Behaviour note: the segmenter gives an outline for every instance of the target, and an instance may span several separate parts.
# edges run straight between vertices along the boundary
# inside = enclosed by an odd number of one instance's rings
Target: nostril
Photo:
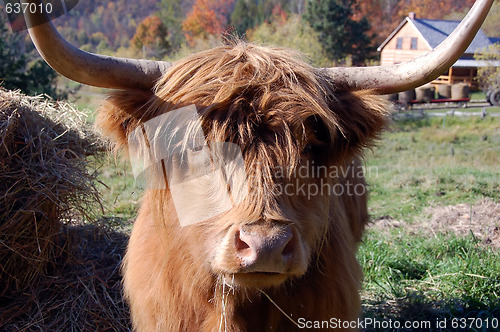
[[[239,231],[235,233],[234,245],[237,256],[241,259],[242,266],[250,265],[254,263],[257,258],[257,254],[255,246],[255,243],[252,242],[253,238],[249,236],[244,232]]]
[[[288,241],[288,243],[286,243],[286,245],[283,249],[282,253],[281,253],[284,258],[288,258],[292,256],[295,250],[295,240],[292,234],[290,238]]]
[[[242,251],[246,249],[249,249],[250,247],[245,241],[241,239],[239,230],[238,232],[235,233],[235,247],[237,251]]]

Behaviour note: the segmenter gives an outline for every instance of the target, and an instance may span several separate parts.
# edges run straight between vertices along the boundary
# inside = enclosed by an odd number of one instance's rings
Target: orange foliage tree
[[[418,18],[427,19],[442,19],[449,14],[455,11],[462,11],[466,8],[470,8],[474,3],[475,0],[442,0],[438,1],[434,0],[407,0],[402,2],[403,3],[399,14],[404,17],[410,12],[414,12]]]
[[[132,45],[137,49],[141,49],[144,47],[142,46],[159,48],[166,49],[169,47],[167,39],[167,31],[166,27],[162,23],[161,19],[155,16],[148,16],[141,22],[137,28],[136,32],[132,39]]]
[[[195,37],[205,37],[211,34],[215,35],[223,33],[225,31],[232,6],[233,0],[196,0],[196,1],[192,9],[184,21],[182,27],[188,41],[192,42]]]
[[[475,0],[381,0],[358,0],[355,4],[353,19],[359,20],[366,16],[371,26],[370,32],[374,37],[375,45],[380,45],[410,12],[414,12],[418,18],[427,19],[444,19],[454,12],[462,12],[466,9],[470,8]]]
[[[287,20],[287,15],[285,11],[283,9],[280,3],[279,3],[273,7],[272,12],[272,20],[273,22],[277,22],[278,24],[283,25]]]
[[[354,11],[353,19],[357,21],[362,20],[360,19],[365,18],[370,22],[371,28],[368,33],[373,36],[375,45],[378,45],[384,41],[397,26],[403,18],[398,15],[402,1],[396,0],[363,0],[356,2]]]

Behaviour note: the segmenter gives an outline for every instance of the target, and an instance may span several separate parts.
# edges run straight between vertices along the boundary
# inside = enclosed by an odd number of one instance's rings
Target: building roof
[[[434,50],[448,35],[452,33],[455,28],[459,25],[460,21],[431,20],[425,19],[414,19],[413,23]],[[487,47],[491,44],[490,40],[480,29],[465,52],[466,53],[473,53]]]
[[[489,37],[489,39],[492,44],[496,43],[500,43],[500,37]]]
[[[495,67],[500,67],[500,60],[482,60],[464,59],[460,59],[452,66],[455,67],[463,67],[468,68],[487,67],[492,66]]]
[[[406,17],[401,23],[382,44],[378,47],[377,51],[381,51],[385,46],[404,25],[408,23],[412,24],[425,40],[432,50],[439,45],[458,25],[460,21],[435,20],[423,19],[413,19]],[[471,54],[493,43],[493,40],[498,40],[499,38],[488,38],[480,29],[474,39],[465,52]]]

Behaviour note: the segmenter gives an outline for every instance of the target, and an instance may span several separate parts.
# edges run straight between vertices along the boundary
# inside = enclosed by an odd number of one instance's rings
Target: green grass
[[[367,167],[371,170],[367,174],[367,179],[370,186],[370,212],[375,217],[389,215],[394,218],[412,221],[413,217],[420,214],[423,208],[430,205],[449,205],[468,202],[474,202],[482,198],[498,199],[500,190],[500,175],[499,171],[500,157],[500,119],[488,118],[482,120],[478,118],[454,118],[448,117],[443,127],[443,120],[438,118],[398,122],[394,124],[391,131],[386,133],[379,146],[366,155]]]
[[[500,119],[458,118],[448,117],[444,125],[441,118],[396,122],[391,131],[385,134],[380,145],[367,155],[367,165],[372,168],[367,174],[370,191],[369,209],[374,218],[387,216],[414,226],[410,230],[403,227],[391,230],[372,229],[368,231],[360,248],[358,256],[365,273],[363,297],[365,316],[383,321],[399,321],[402,325],[406,321],[448,321],[446,330],[471,330],[466,329],[453,329],[451,325],[453,319],[475,318],[491,319],[500,317],[500,252],[479,242],[473,235],[459,237],[440,229],[435,230],[436,235],[431,236],[415,232],[415,228],[422,219],[424,209],[429,206],[444,206],[462,203],[473,203],[485,197],[498,202],[500,197]],[[484,326],[472,330],[491,331]],[[368,331],[382,330],[367,327]],[[437,330],[434,324],[431,330]]]
[[[106,215],[128,221],[135,218],[138,210],[140,198],[142,194],[142,190],[136,184],[131,169],[130,162],[109,156],[98,169],[98,178],[100,182],[98,186],[103,198]]]
[[[482,91],[471,91],[469,95],[470,95],[471,100],[485,100],[486,98],[486,93]]]
[[[459,238],[452,235],[440,235],[434,238],[428,238],[404,232],[383,233],[369,230],[358,254],[360,262],[364,268],[365,276],[363,298],[365,317],[370,317],[382,321],[392,320],[401,322],[410,321],[426,321],[447,320],[449,326],[453,319],[460,319],[466,317],[489,319],[500,317],[500,252],[482,245],[472,236]],[[494,329],[474,329],[482,332]]]
[[[365,237],[364,244],[360,247],[359,257],[365,272],[365,290],[380,297],[393,298],[400,298],[418,289],[429,294],[432,299],[459,299],[471,301],[477,304],[497,304],[500,296],[500,252],[480,244],[474,236],[458,237],[451,235],[441,235],[431,238],[413,235],[403,232],[392,232],[383,236],[380,232],[370,230]]]

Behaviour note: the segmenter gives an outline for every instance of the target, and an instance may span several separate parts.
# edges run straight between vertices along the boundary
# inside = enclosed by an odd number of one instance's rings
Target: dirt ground
[[[397,229],[427,236],[434,236],[438,234],[454,234],[458,236],[466,236],[472,233],[475,237],[483,243],[496,249],[500,249],[500,202],[495,202],[489,199],[483,199],[473,204],[462,204],[446,206],[435,206],[426,208],[422,216],[412,223],[396,220],[388,216],[375,219],[369,228],[383,231],[384,230]]]

